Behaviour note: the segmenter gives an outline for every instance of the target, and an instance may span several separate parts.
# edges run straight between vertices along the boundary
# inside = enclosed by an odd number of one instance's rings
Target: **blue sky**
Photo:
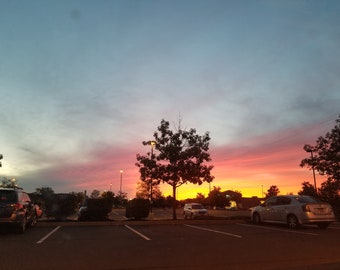
[[[16,178],[19,184],[30,191],[42,186],[48,186],[59,192],[106,189],[112,184],[114,191],[118,190],[119,170],[124,169],[124,190],[133,197],[139,176],[135,161],[136,154],[148,151],[141,142],[150,138],[163,118],[174,124],[180,117],[184,127],[196,128],[198,133],[211,132],[211,152],[216,178],[213,185],[242,190],[275,184],[288,192],[295,192],[309,172],[298,167],[305,154],[301,149],[305,143],[311,143],[333,127],[340,108],[340,16],[340,3],[336,1],[103,1],[1,1],[0,12],[0,103],[1,107],[0,128],[0,153],[4,155],[3,166],[0,170],[0,177]],[[248,164],[250,152],[253,160],[268,158],[265,164]],[[280,173],[268,169],[269,163],[271,168],[283,168]],[[187,189],[196,193],[196,186],[189,185]],[[277,159],[271,159],[269,153],[277,155]],[[253,165],[256,171],[246,171]]]

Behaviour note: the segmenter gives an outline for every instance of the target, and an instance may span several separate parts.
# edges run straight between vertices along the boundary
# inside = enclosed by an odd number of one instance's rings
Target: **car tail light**
[[[302,210],[305,212],[311,212],[310,207],[307,205],[302,205]]]
[[[23,210],[23,205],[18,203],[17,204],[13,204],[12,207],[17,211]]]

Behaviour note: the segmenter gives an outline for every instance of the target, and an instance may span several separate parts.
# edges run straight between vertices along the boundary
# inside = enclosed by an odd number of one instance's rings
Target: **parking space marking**
[[[253,225],[245,224],[241,224],[241,223],[237,225],[250,227],[257,228],[266,229],[270,230],[281,231],[291,233],[302,234],[309,235],[318,236],[319,234],[303,232],[294,230],[290,230],[280,229],[268,227]]]
[[[140,236],[144,239],[148,241],[152,240],[151,239],[139,232],[135,230],[129,226],[128,225],[124,225],[124,226],[133,232]]]
[[[198,229],[212,232],[222,234],[229,236],[235,237],[238,238],[242,238],[242,236],[234,234],[228,233],[221,231],[214,230],[210,229],[197,226],[190,225],[184,224],[185,226]]]
[[[41,244],[42,243],[49,237],[59,229],[62,227],[60,226],[59,226],[54,229],[49,233],[42,238],[37,242],[37,244]]]

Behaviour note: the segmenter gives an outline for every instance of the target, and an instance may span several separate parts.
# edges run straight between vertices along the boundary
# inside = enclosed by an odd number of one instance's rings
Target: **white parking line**
[[[194,228],[198,229],[212,232],[222,234],[229,236],[240,238],[242,238],[242,236],[234,234],[224,232],[210,229],[205,228],[196,226],[189,225],[185,224],[185,226]]]
[[[59,229],[62,227],[60,226],[57,227],[45,236],[38,241],[37,244],[41,244],[42,243],[49,237]]]
[[[133,232],[140,236],[144,239],[148,241],[152,240],[141,233],[135,230],[129,226],[127,225],[124,226]]]
[[[269,227],[259,226],[255,225],[243,224],[239,223],[241,224],[236,224],[238,225],[250,227],[265,229],[272,230],[281,231],[291,233],[302,234],[309,235],[318,236],[319,234],[303,232],[294,230],[290,230],[280,229]]]

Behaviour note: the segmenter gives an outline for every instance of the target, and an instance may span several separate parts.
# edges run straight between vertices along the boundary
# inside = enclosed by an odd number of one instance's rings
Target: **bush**
[[[78,218],[81,220],[87,220],[85,219],[94,220],[104,220],[108,219],[108,214],[112,211],[113,201],[107,198],[90,198],[92,199],[87,199],[86,204],[86,210],[83,212],[81,217]]]
[[[128,202],[126,209],[126,217],[129,218],[133,218],[137,220],[145,218],[147,218],[149,214],[150,204],[149,200],[145,199],[135,198]]]

